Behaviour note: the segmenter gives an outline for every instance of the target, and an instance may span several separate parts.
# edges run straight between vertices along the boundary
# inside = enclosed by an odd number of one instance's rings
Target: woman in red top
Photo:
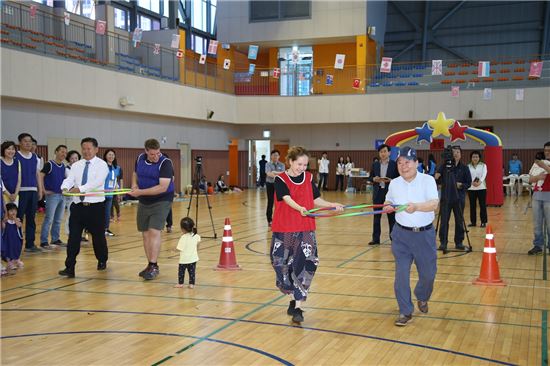
[[[319,262],[315,234],[315,219],[305,216],[305,212],[314,208],[314,205],[322,207],[334,207],[339,211],[343,210],[343,206],[338,203],[327,202],[321,198],[319,190],[313,182],[312,174],[306,171],[309,157],[308,152],[302,147],[291,147],[287,153],[287,157],[290,169],[275,178],[276,207],[272,225],[271,263],[276,273],[276,283],[281,292],[292,297],[286,314],[293,316],[292,320],[299,323],[304,320],[301,308],[301,302],[306,300],[309,288]]]

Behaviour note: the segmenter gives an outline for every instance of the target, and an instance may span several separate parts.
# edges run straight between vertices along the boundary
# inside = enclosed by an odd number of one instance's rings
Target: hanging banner
[[[106,22],[102,20],[97,20],[96,23],[96,34],[100,35],[104,35],[106,30]]]
[[[64,22],[66,26],[69,26],[70,24],[70,13],[68,12],[64,12]]]
[[[31,5],[30,8],[30,16],[31,18],[35,18],[37,10],[37,5]]]
[[[205,64],[206,62],[206,60],[207,56],[203,54],[201,56],[200,54],[199,63],[200,64]]]
[[[256,60],[257,59],[258,49],[259,51],[259,46],[255,45],[251,45],[249,46],[248,55],[248,59]]]
[[[253,75],[255,72],[255,66],[257,65],[253,64],[249,64],[249,71],[248,71],[250,75]]]
[[[326,85],[328,86],[332,86],[333,84],[333,75],[327,74],[326,77]]]
[[[490,62],[488,61],[480,61],[478,64],[478,77],[489,77],[490,75]]]
[[[432,60],[432,75],[442,75],[442,60]]]
[[[160,54],[161,45],[157,43],[155,43],[154,46],[153,50],[153,54],[158,55]]]
[[[280,75],[280,68],[274,68],[273,71],[273,78],[278,79],[279,79]]]
[[[176,57],[179,59],[181,59],[182,58],[184,54],[183,50],[179,49],[178,50],[176,53]]]
[[[543,67],[543,61],[534,61],[536,62],[531,62],[530,66],[529,77],[535,77],[540,78],[542,73]]]
[[[515,92],[515,100],[518,101],[523,101],[524,99],[524,89],[516,89]]]
[[[334,69],[342,69],[344,68],[345,58],[345,54],[336,54]]]
[[[460,91],[460,87],[458,86],[452,86],[451,89],[451,97],[459,97]]]
[[[353,78],[353,82],[352,87],[355,89],[359,89],[361,80],[359,78],[355,78],[354,80]]]
[[[208,50],[208,54],[212,54],[215,55],[217,54],[218,42],[219,41],[211,40],[209,42]]]
[[[383,73],[389,73],[391,72],[392,58],[387,57],[383,57],[382,60],[380,68],[380,72]]]
[[[231,60],[229,59],[225,59],[224,62],[223,67],[226,71],[227,70],[230,68]]]
[[[180,35],[176,34],[172,34],[171,43],[171,48],[178,49],[179,49],[180,41]]]
[[[143,30],[140,28],[135,28],[132,39],[135,42],[141,42],[143,33]]]
[[[483,95],[483,100],[492,100],[492,88],[484,88]]]

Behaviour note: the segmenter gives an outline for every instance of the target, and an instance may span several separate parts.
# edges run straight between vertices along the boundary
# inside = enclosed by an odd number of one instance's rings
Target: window
[[[214,34],[215,19],[216,11],[216,6],[217,2],[214,0],[192,0],[191,5],[191,17],[192,15],[191,23],[192,27],[207,33]]]
[[[311,0],[303,1],[289,1],[285,0],[269,1],[260,1],[250,0],[249,17],[250,22],[270,21],[294,19],[307,18],[311,17]]]
[[[127,11],[122,9],[116,8],[114,8],[114,23],[115,27],[121,29],[125,30],[129,30],[128,13]]]
[[[143,31],[158,30],[160,29],[160,21],[140,14],[138,18],[138,27],[142,29]]]
[[[52,7],[53,7],[54,0],[33,0],[31,1],[35,2]]]
[[[70,12],[80,15],[84,16],[91,19],[95,19],[95,4],[94,0],[65,0],[65,8]]]
[[[138,6],[151,11],[155,13],[159,13],[160,11],[160,1],[158,0],[137,0]]]
[[[280,96],[299,96],[310,95],[312,77],[313,55],[312,47],[296,47],[292,48],[279,48],[279,66],[281,70],[280,83]],[[295,64],[293,60],[293,54],[297,52],[298,54],[298,59]]]

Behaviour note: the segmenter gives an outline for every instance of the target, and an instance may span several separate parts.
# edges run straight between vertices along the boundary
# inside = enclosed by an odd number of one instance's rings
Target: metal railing
[[[92,65],[160,80],[237,95],[279,95],[286,96],[379,93],[450,90],[451,86],[456,85],[466,89],[525,87],[550,85],[550,63],[546,61],[540,78],[529,78],[530,61],[550,59],[550,55],[534,55],[530,57],[501,57],[491,60],[491,75],[487,78],[477,78],[477,64],[460,60],[443,60],[443,75],[431,75],[431,62],[395,63],[390,73],[381,73],[378,65],[349,65],[341,69],[335,69],[333,65],[325,66],[305,66],[300,64],[283,66],[276,73],[274,69],[256,68],[252,75],[247,68],[236,67],[229,71],[220,66],[215,58],[208,57],[206,64],[200,64],[198,54],[188,52],[181,58],[177,58],[177,50],[161,46],[157,53],[153,43],[144,42],[134,45],[130,36],[106,31],[104,35],[97,34],[92,21],[84,22],[80,16],[73,16],[67,26],[63,17],[54,14],[55,8],[48,12],[38,9],[32,17],[30,5],[20,2],[2,2],[1,46],[11,47]]]

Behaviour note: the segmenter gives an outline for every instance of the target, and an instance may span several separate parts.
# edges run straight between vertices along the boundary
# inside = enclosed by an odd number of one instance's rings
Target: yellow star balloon
[[[432,137],[437,137],[441,135],[449,137],[451,136],[449,129],[455,120],[453,119],[446,119],[444,112],[439,112],[436,120],[428,120],[429,126],[433,128]]]

